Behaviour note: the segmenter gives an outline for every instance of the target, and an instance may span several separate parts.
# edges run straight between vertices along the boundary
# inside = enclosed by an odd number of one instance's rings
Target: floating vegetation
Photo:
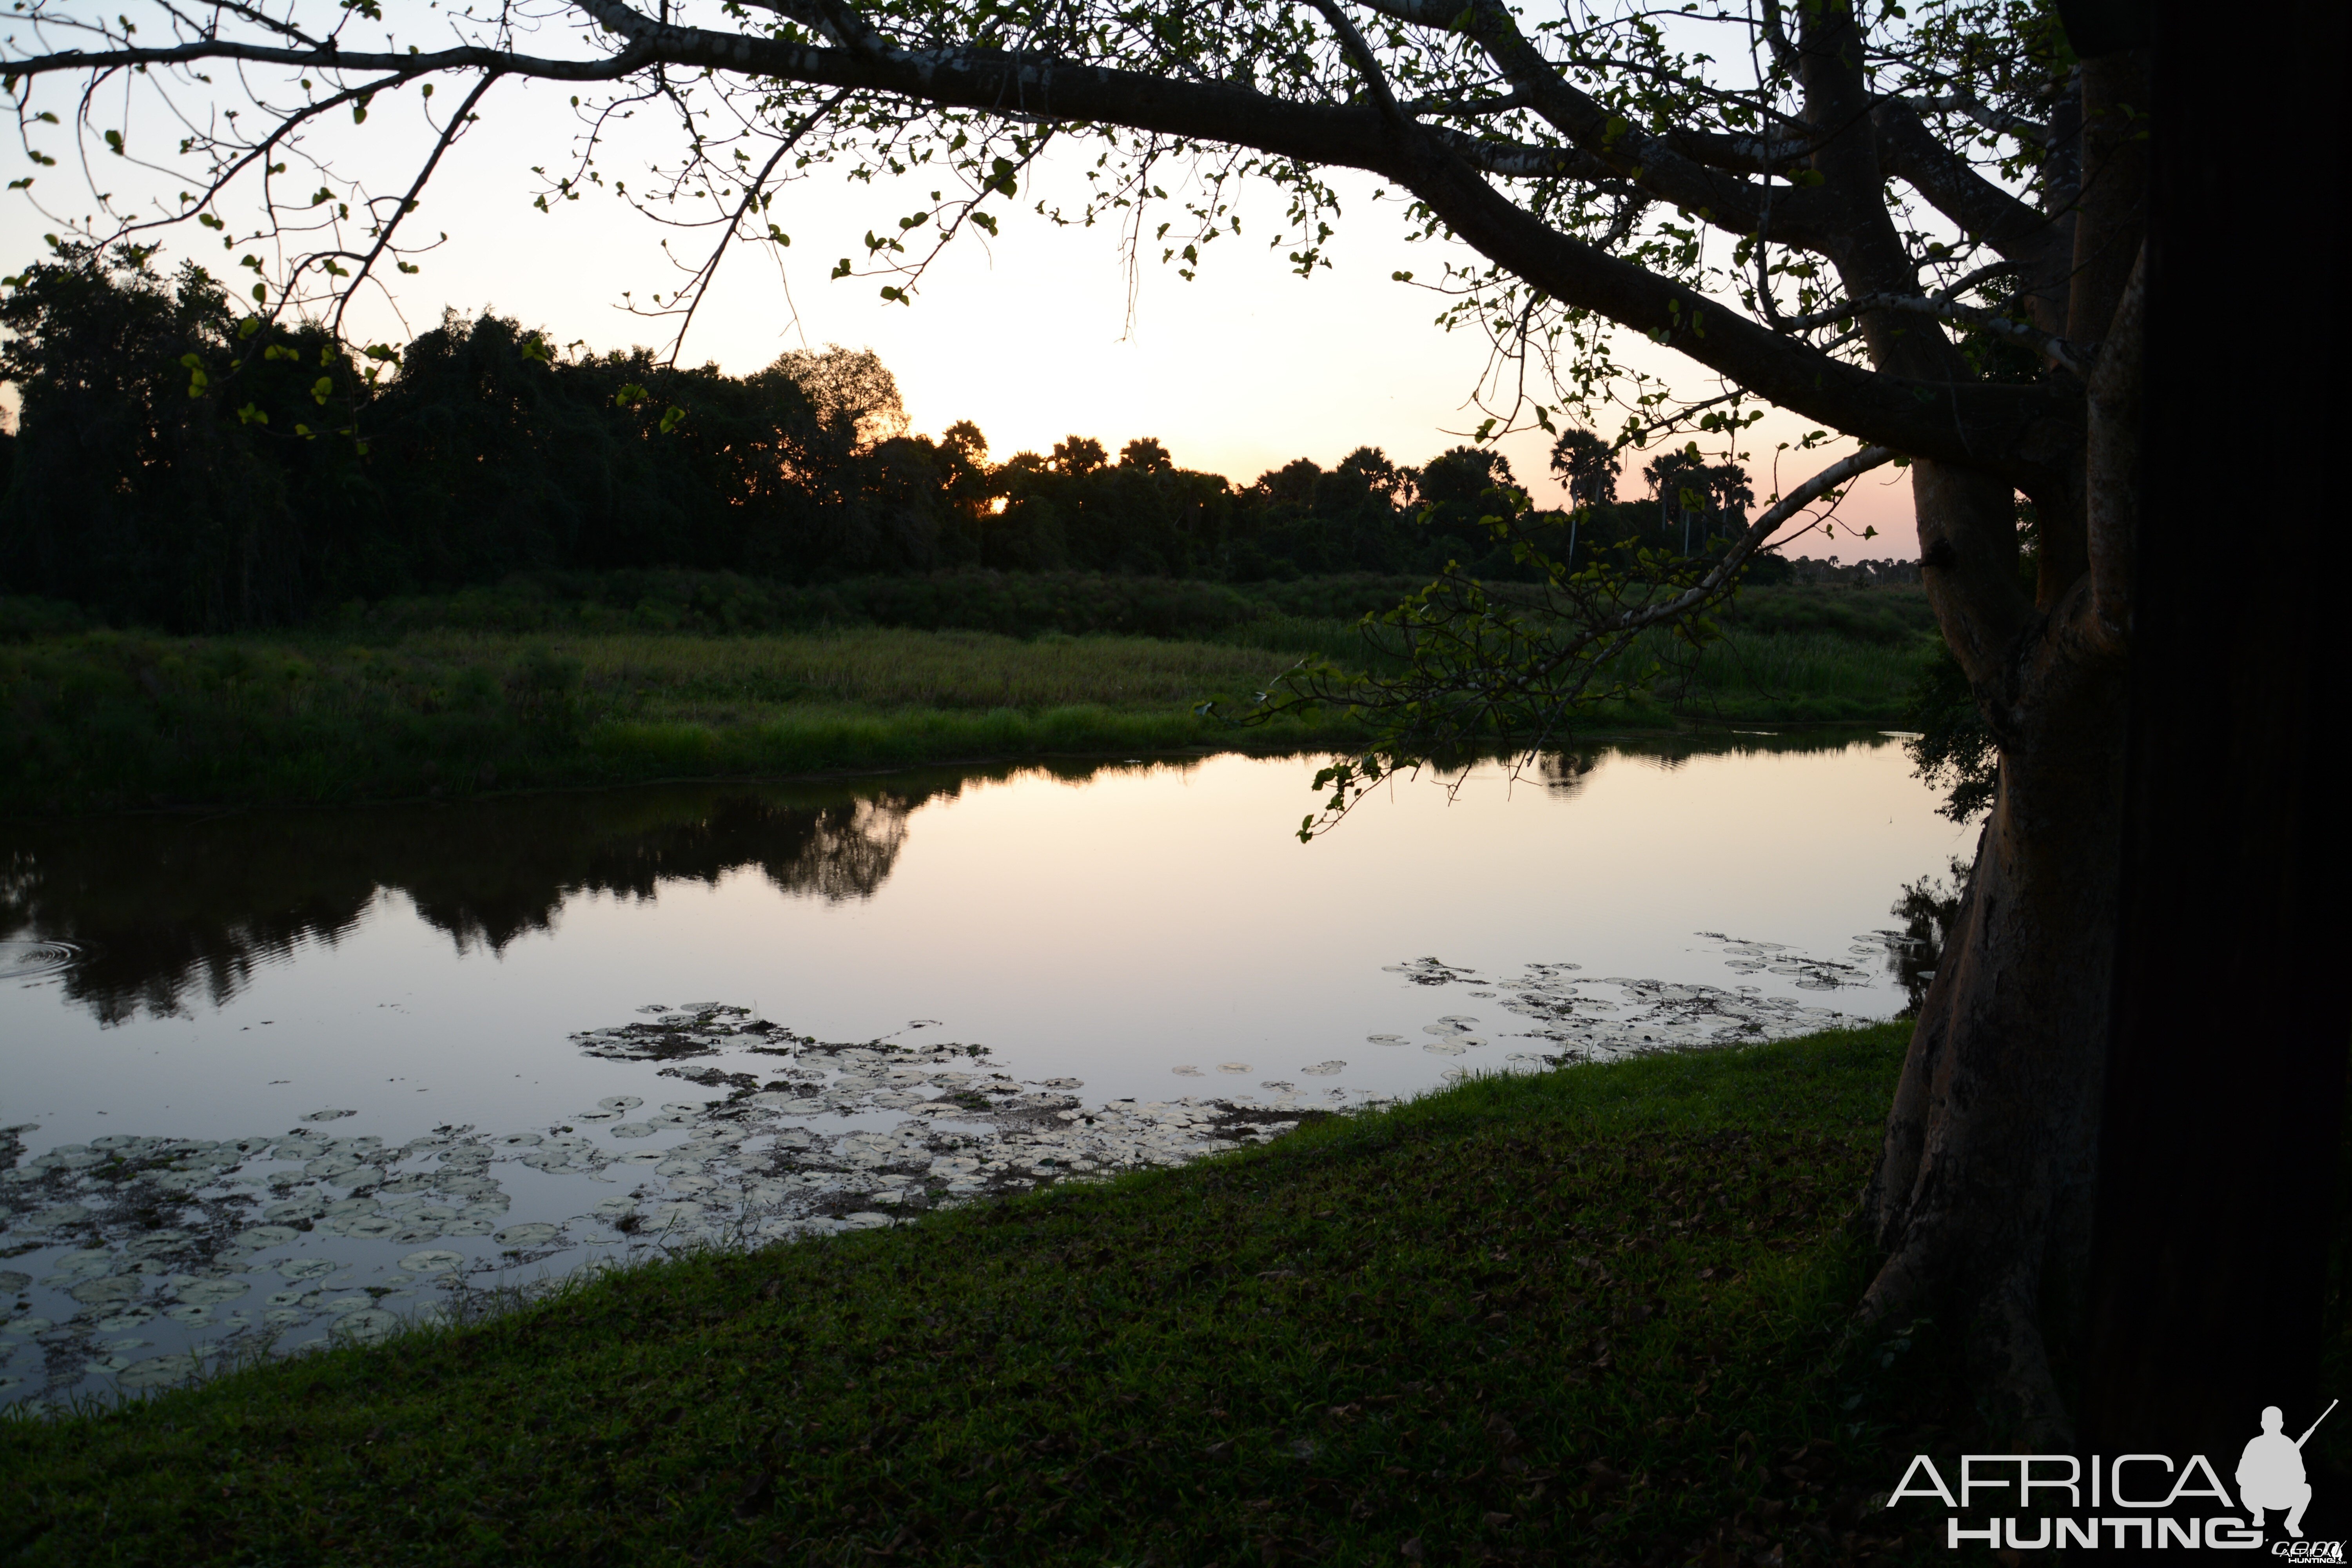
[[[1149,1164],[1172,1163],[1275,1136],[1323,1110],[1194,1099],[1082,1105],[1076,1078],[1024,1082],[986,1066],[987,1048],[944,1041],[824,1043],[754,1018],[747,1008],[708,1004],[649,1010],[646,1020],[574,1037],[592,1057],[665,1064],[656,1070],[724,1092],[647,1109],[642,1096],[614,1095],[561,1123],[497,1133],[453,1124],[397,1145],[373,1135],[339,1139],[318,1126],[353,1112],[312,1111],[290,1132],[220,1141],[113,1135],[24,1156],[25,1126],[0,1131],[0,1257],[35,1256],[39,1272],[0,1273],[0,1399],[171,1387],[227,1357],[327,1342],[374,1342],[408,1322],[453,1313],[518,1268],[559,1270],[647,1249],[734,1245],[887,1225],[929,1208]],[[506,1173],[518,1168],[565,1179],[553,1194],[564,1208],[514,1215]],[[759,1069],[729,1072],[690,1061],[725,1054]],[[184,1343],[168,1348],[125,1336],[163,1331]],[[890,1127],[822,1125],[866,1121],[895,1111]],[[394,1283],[353,1289],[369,1271]]]
[[[26,1261],[0,1272],[0,1402],[173,1386],[229,1358],[329,1343],[377,1342],[414,1321],[466,1321],[527,1298],[556,1273],[656,1250],[734,1246],[889,1226],[934,1208],[1147,1166],[1172,1164],[1265,1140],[1367,1095],[1334,1085],[1306,1104],[1294,1079],[1261,1079],[1267,1095],[1083,1101],[1077,1078],[1022,1080],[992,1065],[990,1048],[922,1036],[937,1020],[863,1043],[821,1042],[720,1002],[644,1007],[635,1021],[571,1037],[589,1058],[635,1064],[706,1093],[654,1105],[625,1092],[543,1127],[494,1132],[454,1123],[402,1142],[331,1131],[352,1110],[321,1108],[287,1131],[218,1141],[114,1133],[26,1155],[27,1127],[0,1128],[0,1262]],[[1747,984],[1732,988],[1583,973],[1574,963],[1535,963],[1511,980],[1427,957],[1387,968],[1414,986],[1458,986],[1491,1014],[1448,1014],[1368,1042],[1464,1058],[1500,1036],[1496,1011],[1523,1021],[1492,1071],[1778,1038],[1843,1022],[1840,1015]],[[1736,973],[1766,973],[1809,991],[1866,984],[1861,965],[1808,957],[1779,945],[1705,933]],[[1173,1067],[1178,1077],[1252,1074],[1249,1062]],[[1297,1066],[1298,1078],[1336,1079],[1349,1064],[1339,1058]],[[1437,1069],[1450,1082],[1474,1070],[1467,1063]]]
[[[1422,985],[1462,984],[1470,997],[1499,995],[1501,1009],[1530,1021],[1520,1036],[1549,1047],[1538,1052],[1509,1053],[1506,1070],[1533,1070],[1580,1061],[1611,1060],[1643,1054],[1763,1042],[1857,1021],[1831,1010],[1765,994],[1758,984],[1724,987],[1622,976],[1583,977],[1580,965],[1569,963],[1530,963],[1517,981],[1482,976],[1476,971],[1425,958],[1388,968]],[[1727,967],[1738,973],[1767,973],[1790,980],[1797,989],[1821,991],[1868,985],[1872,976],[1862,965],[1806,956],[1781,944],[1733,939],[1717,931],[1696,934],[1721,945]],[[1466,1015],[1447,1015],[1423,1026],[1423,1049],[1439,1055],[1462,1055],[1488,1042],[1470,1032],[1480,1021]],[[1375,1045],[1406,1045],[1403,1036],[1372,1036]]]
[[[1868,983],[1868,972],[1858,965],[1799,954],[1783,944],[1735,939],[1715,932],[1699,932],[1701,936],[1724,943],[1727,967],[1742,973],[1768,973],[1790,978],[1797,988],[1808,990],[1832,990]],[[1862,956],[1877,957],[1877,948],[1863,952]]]

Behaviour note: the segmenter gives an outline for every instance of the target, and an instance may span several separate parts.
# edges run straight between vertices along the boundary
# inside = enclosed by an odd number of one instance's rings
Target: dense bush
[[[1452,561],[1496,581],[1527,575],[1486,520],[1514,510],[1517,479],[1499,454],[1459,447],[1416,470],[1360,447],[1329,471],[1303,458],[1244,486],[1177,468],[1156,439],[1133,439],[1112,460],[1102,443],[1081,436],[992,465],[984,435],[966,421],[933,439],[909,434],[894,380],[870,352],[794,353],[749,377],[661,364],[647,351],[574,356],[503,316],[448,317],[405,346],[348,344],[316,324],[279,325],[246,314],[220,283],[193,263],[167,280],[137,251],[67,247],[5,282],[0,376],[19,389],[19,430],[0,441],[0,594],[75,605],[111,624],[220,631],[311,620],[340,605],[561,576],[681,570],[767,584],[729,590],[732,612],[789,622],[827,617],[1029,631],[1197,629],[1217,619],[1197,588],[1139,594],[1098,587],[1049,606],[1026,601],[1021,580],[1111,577],[1278,585],[1317,576],[1423,581]],[[1654,506],[1611,503],[1525,520],[1553,555],[1590,555],[1670,527]],[[1343,586],[1277,608],[1318,616],[1374,608]],[[824,591],[818,600],[777,599],[779,584]],[[1017,574],[949,586],[938,573]],[[915,578],[887,590],[867,579]]]

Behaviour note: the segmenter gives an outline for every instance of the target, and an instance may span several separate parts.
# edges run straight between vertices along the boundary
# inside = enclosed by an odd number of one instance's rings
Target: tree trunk
[[[2124,707],[2121,659],[2067,636],[2090,590],[2086,578],[2052,612],[2031,618],[2000,659],[2000,686],[1979,690],[2000,743],[1999,795],[1980,837],[1966,900],[1923,1004],[1864,1214],[1886,1258],[1863,1304],[1865,1323],[1924,1314],[1963,1331],[1979,1382],[2006,1405],[1995,1417],[2038,1446],[2063,1441],[2068,1432],[2042,1329],[2045,1301],[2073,1310],[2087,1263],[2098,1103],[2111,963]],[[1915,482],[1930,594],[1963,567],[1938,542],[1991,521],[1963,514],[2009,503],[2007,488],[1922,465]]]
[[[2164,459],[2147,478],[2139,547],[2120,932],[2084,1394],[2085,1440],[2104,1451],[2235,1454],[2273,1404],[2299,1433],[2337,1392],[2320,1381],[2328,1255],[2344,1245],[2337,1159],[2352,1012],[2344,984],[2348,842],[2336,748],[2345,687],[2341,585],[2351,568],[2341,515],[2314,502],[2289,464],[2246,464],[2213,430],[2258,427],[2278,450],[2328,449],[2343,358],[2341,310],[2259,357],[2210,326],[2210,285],[2294,224],[2303,191],[2339,185],[2324,161],[2245,159],[2201,134],[2206,124],[2255,115],[2285,144],[2338,145],[2345,10],[2309,0],[2268,13],[2262,26],[2215,29],[2200,6],[2166,5],[2157,75],[2154,210],[2149,248],[2146,450]],[[2216,585],[2215,495],[2229,495],[2229,516],[2261,520],[2263,553],[2278,567]],[[2317,1477],[2309,1536],[2341,1536],[2352,1526],[2343,1478]]]

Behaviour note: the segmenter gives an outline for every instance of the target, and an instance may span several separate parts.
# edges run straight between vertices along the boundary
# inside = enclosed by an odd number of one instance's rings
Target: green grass
[[[1720,721],[1898,722],[1936,645],[1919,640],[1884,644],[1854,639],[1833,631],[1757,630],[1734,624],[1725,637],[1698,650],[1685,672],[1673,668],[1653,688],[1685,717]],[[1660,636],[1637,643],[1636,657],[1665,658],[1665,637]]]
[[[257,1365],[133,1405],[0,1424],[0,1556],[26,1563],[996,1563],[1833,1562],[1941,1551],[1941,1542],[1900,1542],[1865,1498],[1893,1484],[1885,1391],[1849,1368],[1899,1362],[1906,1339],[1842,1359],[1834,1349],[1864,1268],[1842,1223],[1867,1170],[1906,1033],[1898,1024],[1766,1047],[1468,1083],[1391,1111],[1318,1121],[1259,1151],[938,1215],[900,1229],[678,1260],[570,1283],[550,1300],[480,1325]]]
[[[188,805],[345,802],[695,777],[787,776],[1075,753],[1342,747],[1367,738],[1361,723],[1333,711],[1244,731],[1192,714],[1194,702],[1255,691],[1305,656],[1363,667],[1370,656],[1351,619],[1323,613],[1310,584],[1289,584],[1302,614],[1270,603],[1181,638],[855,626],[746,633],[602,629],[563,623],[557,604],[491,595],[483,602],[505,616],[543,612],[560,624],[541,632],[431,624],[434,613],[457,617],[471,600],[424,601],[328,629],[269,637],[187,637],[76,628],[19,614],[0,647],[0,811],[19,814]],[[1764,595],[1728,623],[1732,635],[1653,684],[1653,695],[1589,716],[1587,727],[1667,731],[1685,722],[1896,721],[1928,646],[1903,619],[1896,592],[1870,595]],[[1323,599],[1368,595],[1379,585],[1338,579]],[[1670,647],[1663,636],[1634,653],[1643,664]]]
[[[320,637],[177,638],[100,631],[0,646],[0,810],[58,811],[214,802],[332,802],[681,777],[785,775],[1073,752],[1108,752],[1234,744],[1234,732],[1190,710],[1199,697],[1256,687],[1296,658],[1261,648],[1126,637],[1014,639],[985,633],[863,629],[719,637],[620,632],[541,637],[450,630],[414,632],[385,647]],[[1239,738],[1272,750],[1346,741],[1359,732],[1342,714],[1271,726]]]

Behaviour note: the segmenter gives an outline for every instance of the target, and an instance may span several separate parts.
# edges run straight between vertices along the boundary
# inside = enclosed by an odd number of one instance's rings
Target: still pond
[[[1209,1152],[1280,1134],[1303,1116],[1414,1094],[1464,1075],[1769,1037],[1900,1012],[1919,986],[1924,956],[1888,912],[1898,891],[1968,849],[1895,742],[1874,731],[1618,745],[1384,786],[1327,838],[1298,843],[1312,761],[1238,757],[899,774],[832,784],[663,787],[415,806],[0,826],[0,1404],[166,1386],[223,1359],[374,1337],[611,1258],[887,1225],[932,1206]]]

